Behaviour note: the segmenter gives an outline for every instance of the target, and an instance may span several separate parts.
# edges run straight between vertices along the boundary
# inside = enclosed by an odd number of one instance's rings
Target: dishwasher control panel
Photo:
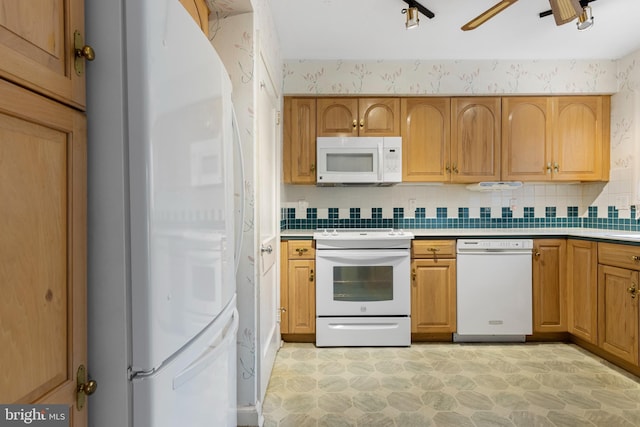
[[[457,248],[458,252],[465,251],[499,251],[504,250],[513,251],[517,251],[521,250],[526,251],[531,251],[533,247],[533,239],[461,239],[457,241]]]

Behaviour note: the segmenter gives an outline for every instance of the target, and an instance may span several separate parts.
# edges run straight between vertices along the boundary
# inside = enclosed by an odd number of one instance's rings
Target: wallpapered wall
[[[457,215],[458,207],[470,207],[470,217],[479,214],[480,207],[491,207],[492,215],[503,207],[514,207],[514,217],[522,217],[523,207],[534,207],[536,216],[544,215],[545,207],[555,206],[559,216],[566,216],[566,206],[579,206],[580,215],[586,215],[588,206],[598,206],[598,216],[606,218],[608,206],[618,206],[620,218],[630,215],[629,205],[637,203],[638,163],[640,125],[636,118],[640,116],[640,50],[620,60],[512,61],[377,61],[373,62],[286,60],[283,69],[283,90],[286,95],[338,94],[451,96],[455,95],[550,94],[615,94],[612,99],[611,144],[611,179],[609,183],[575,184],[525,184],[520,190],[495,193],[472,193],[462,185],[446,184],[441,186],[425,185],[399,186],[364,190],[360,188],[318,188],[311,186],[283,186],[282,207],[308,207],[321,209],[358,207],[367,211],[372,207],[381,207],[388,213],[395,207],[403,207],[407,213],[409,198],[416,199],[417,207],[425,208],[427,217],[435,217],[436,207],[448,207],[450,215]],[[304,209],[297,209],[295,217],[304,217]]]
[[[240,318],[238,337],[238,398],[239,418],[246,412],[258,416],[256,389],[259,375],[257,362],[258,348],[258,338],[256,332],[258,294],[255,288],[257,282],[256,259],[257,238],[255,225],[256,211],[256,116],[261,113],[256,110],[256,60],[260,52],[274,81],[282,81],[282,65],[276,34],[267,0],[206,0],[212,12],[209,21],[210,40],[224,63],[231,78],[233,89],[232,97],[242,146],[244,177],[236,172],[236,210],[237,224],[242,227],[242,241],[237,279],[237,301]],[[236,152],[236,165],[241,161]],[[239,207],[244,202],[244,215]]]

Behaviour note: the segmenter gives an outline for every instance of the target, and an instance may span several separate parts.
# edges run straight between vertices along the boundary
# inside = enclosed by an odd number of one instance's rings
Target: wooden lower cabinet
[[[598,296],[598,346],[610,354],[637,366],[639,361],[638,331],[639,327],[638,302],[638,285],[640,265],[640,248],[636,246],[608,243],[598,243]]]
[[[412,261],[411,315],[412,333],[452,333],[456,331],[456,259],[419,259]]]
[[[569,239],[567,243],[567,308],[568,332],[583,340],[593,344],[597,344],[597,258],[597,242]]]
[[[456,274],[455,241],[414,241],[412,248],[411,279],[411,315],[412,333],[431,334],[452,333],[456,331]]]
[[[315,306],[315,251],[313,247],[313,241],[293,241],[281,242],[281,323],[280,328],[282,334],[314,334],[316,313]]]
[[[534,241],[533,258],[533,328],[534,332],[567,332],[566,267],[566,239],[539,239]]]
[[[638,299],[629,290],[638,288],[638,271],[601,264],[598,268],[598,345],[604,350],[624,360],[638,365]]]

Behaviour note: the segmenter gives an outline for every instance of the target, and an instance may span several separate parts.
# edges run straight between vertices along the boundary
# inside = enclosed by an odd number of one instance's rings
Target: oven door
[[[319,317],[328,316],[410,316],[410,256],[409,249],[353,249],[351,250],[317,250],[316,255],[316,313]]]

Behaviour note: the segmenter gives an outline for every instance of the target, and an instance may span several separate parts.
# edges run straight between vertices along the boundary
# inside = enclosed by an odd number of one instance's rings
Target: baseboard
[[[261,402],[257,402],[255,406],[253,405],[245,406],[237,408],[237,425],[240,427],[262,427],[264,423],[264,418],[262,412],[261,406]]]

